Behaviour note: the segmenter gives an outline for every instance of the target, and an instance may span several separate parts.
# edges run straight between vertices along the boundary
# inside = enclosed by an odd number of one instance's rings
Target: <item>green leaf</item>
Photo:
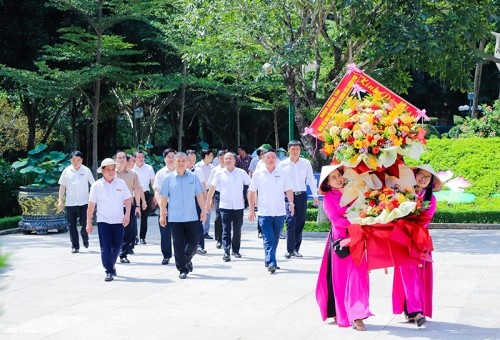
[[[16,161],[12,164],[12,168],[17,169],[23,167],[28,164],[28,158],[24,158],[26,159],[22,159],[18,161]]]
[[[35,155],[39,153],[47,148],[47,145],[45,144],[37,144],[34,149],[31,150],[27,153],[30,155]]]

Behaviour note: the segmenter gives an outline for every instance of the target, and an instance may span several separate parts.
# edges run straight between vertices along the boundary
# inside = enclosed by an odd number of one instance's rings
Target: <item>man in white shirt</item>
[[[289,157],[281,161],[278,166],[287,173],[291,181],[293,187],[294,201],[294,212],[293,216],[288,208],[288,200],[285,198],[287,213],[285,221],[287,228],[287,251],[284,256],[288,259],[292,256],[303,257],[299,252],[302,240],[302,235],[306,219],[307,201],[308,200],[306,184],[310,189],[314,198],[314,205],[318,204],[317,186],[310,161],[300,157],[301,147],[300,141],[296,140],[292,140],[288,144]]]
[[[203,171],[205,184],[208,188],[208,180],[210,176],[211,171],[214,167],[212,163],[214,157],[212,149],[203,149],[201,152],[201,156],[202,160],[194,165],[199,168]],[[203,226],[205,239],[214,239],[209,234],[211,214],[209,210],[207,213],[207,217],[205,221]]]
[[[152,187],[153,187],[156,202],[159,203],[161,200],[160,190],[163,184],[166,175],[174,171],[175,171],[174,157],[177,151],[171,148],[168,148],[163,151],[163,156],[166,166],[161,169],[156,173],[154,182]],[[172,233],[171,229],[169,225],[163,226],[158,222],[159,226],[160,234],[160,243],[161,251],[163,256],[162,265],[168,265],[169,261],[172,256]]]
[[[204,175],[201,168],[195,166],[196,160],[196,154],[195,150],[190,149],[186,150],[187,160],[187,164],[186,166],[189,171],[193,172],[197,176],[201,183],[203,190],[203,195],[206,200],[206,192],[207,188],[206,187]],[[202,255],[208,254],[205,248],[205,237],[203,228],[203,224],[199,220],[199,228],[198,243],[197,254]],[[198,206],[196,201],[196,208],[199,216],[203,207]]]
[[[93,230],[92,217],[95,209],[97,206],[97,222],[102,264],[105,269],[106,273],[105,281],[112,281],[117,274],[115,268],[115,264],[123,244],[124,228],[129,225],[132,197],[125,181],[117,177],[115,166],[118,164],[112,158],[107,158],[102,161],[101,165],[97,170],[98,173],[102,173],[103,177],[91,185],[88,206],[86,231],[91,234]]]
[[[88,234],[85,228],[86,227],[87,211],[89,195],[89,185],[92,185],[95,181],[90,169],[83,165],[83,154],[79,151],[74,151],[71,155],[71,165],[64,169],[58,182],[60,186],[58,200],[58,209],[61,210],[65,207],[66,213],[66,218],[69,231],[70,239],[72,246],[72,253],[78,253],[80,247],[77,226],[77,218],[79,217],[81,228],[80,232],[84,247],[89,248],[89,239]],[[66,194],[66,200],[63,199],[64,194]]]
[[[145,163],[145,153],[140,150],[135,153],[136,162],[133,169],[138,175],[140,184],[144,193],[144,201],[141,197],[141,208],[140,229],[139,236],[141,244],[146,244],[146,239],[148,219],[149,215],[150,209],[153,205],[153,194],[150,190],[150,186],[152,187],[155,177],[155,173],[152,166]]]
[[[209,189],[206,210],[211,206],[215,191],[219,191],[219,207],[223,231],[222,234],[222,245],[224,249],[223,261],[227,262],[231,260],[230,252],[232,246],[233,254],[236,258],[240,258],[241,230],[243,222],[244,198],[244,186],[250,184],[250,178],[244,170],[235,167],[236,157],[232,152],[226,152],[223,158],[225,167],[215,173]],[[231,238],[231,228],[234,232]]]
[[[222,244],[222,221],[219,208],[220,196],[218,191],[216,190],[214,194],[213,204],[210,207],[215,209],[214,230],[214,235],[216,242],[216,248],[221,250]],[[217,153],[217,157],[219,164],[213,168],[210,174],[208,181],[206,183],[208,189],[211,185],[211,183],[216,172],[225,167],[224,160],[224,156],[228,150],[219,150]]]
[[[276,166],[277,152],[272,149],[265,153],[264,157],[265,165],[256,171],[253,175],[249,188],[249,220],[253,221],[256,216],[254,209],[258,201],[259,223],[262,229],[265,254],[265,264],[270,274],[273,274],[278,267],[276,257],[276,251],[279,241],[279,235],[284,223],[286,212],[285,203],[283,199],[283,193],[285,193],[289,201],[289,209],[293,216],[293,204],[294,196],[292,191],[293,187],[285,171]]]

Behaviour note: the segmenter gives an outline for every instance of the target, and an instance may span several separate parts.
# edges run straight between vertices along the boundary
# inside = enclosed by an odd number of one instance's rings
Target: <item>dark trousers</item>
[[[121,259],[128,256],[130,250],[134,248],[135,242],[135,236],[134,229],[136,232],[137,226],[137,219],[135,215],[135,204],[132,204],[130,212],[130,220],[128,225],[124,228],[123,241],[120,254],[119,255]],[[125,207],[124,210],[125,213]]]
[[[170,223],[169,223],[164,227],[161,226],[158,221],[158,223],[160,232],[160,245],[162,254],[164,259],[170,259],[172,256],[172,229]]]
[[[144,192],[145,198],[146,203],[147,205],[146,209],[142,210],[142,198],[141,200],[140,207],[141,205],[140,231],[139,235],[140,239],[144,239],[146,238],[148,223],[148,217],[151,210],[152,202],[152,198],[153,196],[151,192],[147,191],[148,192]]]
[[[204,231],[204,227],[203,223],[198,219],[200,219],[201,209],[199,206],[197,201],[195,197],[195,203],[197,211],[198,220],[199,224],[197,238],[198,236],[198,247],[202,249],[205,249],[205,242]]]
[[[220,243],[222,243],[222,221],[219,207],[220,201],[220,193],[217,191],[215,191],[214,198],[214,205],[216,216],[215,214],[214,227],[215,240]]]
[[[173,242],[175,262],[176,266],[180,273],[187,273],[190,271],[186,268],[186,264],[190,262],[196,253],[197,247],[197,239],[199,226],[198,221],[191,221],[187,222],[167,222],[172,231]]]
[[[66,218],[69,231],[70,240],[73,248],[78,249],[80,248],[79,241],[79,237],[77,227],[77,222],[78,216],[81,227],[80,233],[83,241],[88,241],[89,237],[86,228],[87,209],[88,205],[86,204],[81,206],[66,206]]]
[[[287,231],[287,252],[293,253],[294,251],[298,252],[300,248],[302,240],[302,235],[305,223],[306,218],[307,200],[307,193],[305,192],[299,195],[294,195],[294,207],[295,211],[293,216],[290,215],[288,200],[289,199],[285,198],[286,206],[286,219],[285,219]]]
[[[99,240],[101,251],[101,258],[103,266],[105,269],[106,273],[114,273],[114,267],[121,249],[123,242],[124,228],[122,224],[110,224],[102,222],[97,223],[98,230]]]
[[[222,237],[222,243],[226,254],[230,253],[232,247],[234,253],[239,253],[240,249],[241,239],[241,230],[243,222],[243,209],[236,210],[228,209],[220,209],[223,230]],[[231,230],[233,231],[233,235],[231,235]]]

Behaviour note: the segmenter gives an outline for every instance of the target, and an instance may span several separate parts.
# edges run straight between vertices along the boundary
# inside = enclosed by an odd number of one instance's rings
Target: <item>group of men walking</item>
[[[182,153],[170,148],[163,151],[165,166],[155,174],[153,168],[145,162],[145,154],[141,150],[130,156],[120,149],[113,159],[109,158],[103,160],[97,171],[104,176],[95,182],[89,169],[82,164],[83,156],[78,150],[72,154],[71,165],[61,174],[58,206],[61,210],[65,205],[73,254],[80,250],[77,226],[78,214],[82,228],[80,232],[84,247],[89,247],[88,235],[93,229],[92,219],[95,209],[101,252],[101,260],[106,272],[105,281],[112,281],[116,273],[115,262],[130,263],[128,255],[134,253],[134,247],[137,243],[146,244],[147,218],[152,208],[159,207],[160,246],[163,257],[161,264],[168,265],[172,256],[172,239],[175,264],[182,280],[193,270],[193,256],[206,254],[205,240],[213,238],[209,235],[211,210],[215,210],[214,231],[216,247],[223,250],[223,261],[231,261],[231,257],[240,258],[241,230],[243,223],[244,209],[249,208],[249,221],[257,220],[262,233],[265,255],[265,266],[272,275],[278,268],[276,253],[281,231],[285,222],[287,227],[287,251],[284,258],[301,257],[299,253],[305,221],[308,185],[317,204],[317,187],[310,162],[300,156],[300,141],[291,141],[288,146],[290,157],[279,162],[276,150],[263,146],[258,150],[261,155],[257,161],[250,156],[244,146],[238,147],[238,157],[231,151],[219,150],[216,162],[212,150],[202,150],[200,162],[196,163],[196,154],[193,149]],[[142,222],[138,236],[137,219]],[[135,166],[130,159],[135,158]]]

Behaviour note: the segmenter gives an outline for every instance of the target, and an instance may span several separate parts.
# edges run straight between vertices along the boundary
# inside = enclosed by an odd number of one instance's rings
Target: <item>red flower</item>
[[[387,206],[387,207],[391,212],[395,207],[392,203],[388,203]]]
[[[376,205],[376,201],[373,199],[369,201],[369,205],[373,207],[374,206]]]
[[[371,150],[374,155],[377,155],[380,151],[381,150],[377,147],[372,147],[372,148]]]
[[[355,139],[355,138],[351,136],[347,138],[347,142],[350,143],[354,143]]]
[[[372,105],[370,108],[375,111],[376,110],[380,109],[379,108],[379,106],[377,105]]]
[[[354,123],[352,122],[345,122],[344,127],[350,129],[352,129],[354,125]]]

